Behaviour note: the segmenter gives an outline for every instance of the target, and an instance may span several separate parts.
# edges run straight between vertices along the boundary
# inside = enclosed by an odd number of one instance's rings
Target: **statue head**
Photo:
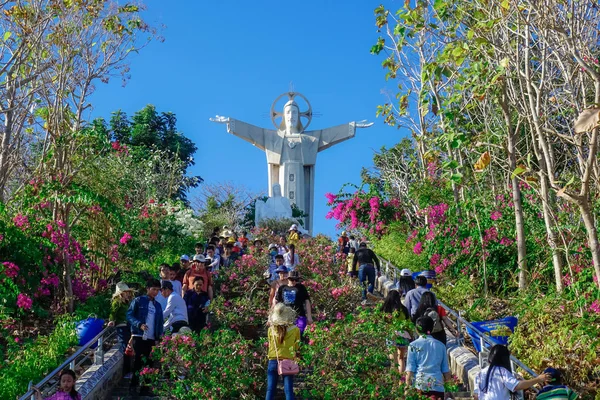
[[[281,192],[281,188],[280,184],[277,183],[272,186],[272,190],[273,196],[271,197],[280,197],[282,196]]]
[[[302,132],[303,128],[300,119],[300,112],[298,104],[294,100],[290,100],[284,105],[283,114],[282,129],[292,133],[298,133]]]

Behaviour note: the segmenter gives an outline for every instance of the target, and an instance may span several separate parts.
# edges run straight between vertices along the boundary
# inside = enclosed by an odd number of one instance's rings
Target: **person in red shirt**
[[[238,238],[238,243],[239,241],[242,245],[242,247],[246,247],[248,244],[249,240],[247,237],[247,233],[246,231],[242,231],[240,236]]]
[[[193,288],[195,279],[198,276],[202,276],[204,279],[202,291],[208,293],[209,300],[213,300],[213,282],[211,273],[206,269],[206,259],[202,254],[194,256],[191,268],[187,271],[183,279],[182,296],[185,296],[185,294],[188,290]]]
[[[341,253],[348,254],[349,252],[349,237],[348,239],[347,234],[344,230],[338,239],[338,252]]]

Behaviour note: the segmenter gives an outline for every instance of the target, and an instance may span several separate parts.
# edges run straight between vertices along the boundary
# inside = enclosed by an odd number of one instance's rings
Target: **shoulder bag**
[[[274,334],[273,337],[276,352],[276,356],[278,363],[278,374],[282,376],[295,375],[299,373],[299,367],[298,363],[293,360],[289,359],[279,359],[278,355],[277,344],[277,338]]]

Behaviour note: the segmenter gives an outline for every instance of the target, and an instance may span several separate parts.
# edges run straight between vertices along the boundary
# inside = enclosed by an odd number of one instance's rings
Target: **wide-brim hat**
[[[296,312],[291,308],[282,303],[277,303],[273,308],[268,318],[269,325],[274,326],[287,326],[295,324],[296,318]]]
[[[299,281],[303,279],[301,277],[299,273],[299,272],[294,270],[289,272],[288,279],[293,280]]]
[[[277,249],[279,246],[276,244],[273,243],[269,245],[268,248],[270,251],[273,248]]]
[[[115,293],[113,294],[112,298],[114,298],[125,292],[134,292],[135,290],[128,287],[128,285],[124,282],[118,282],[116,285]]]
[[[289,227],[289,231],[293,230],[297,230],[298,228],[297,224],[292,224],[290,228]]]

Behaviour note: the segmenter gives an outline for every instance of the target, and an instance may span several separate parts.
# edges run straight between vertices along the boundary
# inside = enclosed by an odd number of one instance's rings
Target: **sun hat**
[[[193,256],[193,261],[197,261],[203,263],[205,262],[205,258],[204,255],[200,254]]]
[[[278,245],[273,243],[271,243],[268,247],[269,251],[270,250],[273,248],[277,249],[278,247]]]
[[[180,260],[189,261],[190,261],[190,257],[187,255],[185,254],[181,256],[180,259]]]
[[[173,290],[173,286],[172,282],[165,280],[163,280],[161,285],[161,289],[164,289]]]
[[[346,231],[342,231],[341,236],[346,237],[344,236],[348,236],[347,235]]]
[[[294,270],[289,272],[288,279],[293,280],[300,281],[301,279],[299,272]]]
[[[402,269],[400,273],[401,276],[412,276],[412,273],[410,269]]]
[[[282,265],[278,267],[275,271],[277,273],[281,273],[279,272],[286,273],[288,272],[288,268],[284,265]]]
[[[290,228],[289,227],[289,231],[293,230],[297,230],[298,228],[297,224],[292,224]]]
[[[235,242],[235,239],[233,237],[229,237],[228,241],[226,242],[232,244],[236,243]]]
[[[127,284],[124,282],[118,282],[116,285],[115,293],[113,294],[112,298],[114,298],[120,295],[121,293],[129,291],[134,292],[134,289],[129,288]]]
[[[222,232],[221,236],[227,238],[233,237],[233,232],[229,230],[226,230]]]
[[[296,312],[291,308],[282,303],[277,303],[273,308],[268,318],[269,325],[274,326],[285,326],[294,325],[296,318]]]

